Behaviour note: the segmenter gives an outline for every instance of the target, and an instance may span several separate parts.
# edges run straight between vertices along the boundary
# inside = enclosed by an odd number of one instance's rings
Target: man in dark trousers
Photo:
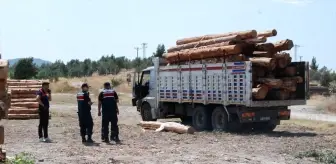
[[[102,92],[100,92],[98,99],[99,100],[98,107],[98,116],[102,116],[102,122],[103,140],[104,142],[109,143],[109,137],[108,139],[109,129],[109,124],[111,121],[111,131],[110,140],[112,140],[116,142],[116,143],[120,143],[119,136],[118,119],[117,115],[119,114],[119,110],[117,104],[118,100],[118,96],[116,92],[112,89],[111,90],[111,86],[109,82],[105,82],[107,83],[104,83],[104,88]]]
[[[82,138],[82,142],[84,143],[86,142],[93,143],[92,136],[93,125],[93,121],[91,113],[91,107],[92,103],[90,98],[88,90],[89,90],[89,87],[87,83],[83,83],[81,87],[82,91],[77,94],[78,109],[79,123],[80,129],[80,133]],[[87,134],[88,138],[86,140],[86,136]]]
[[[49,142],[51,141],[48,136],[48,132],[49,116],[49,110],[50,104],[49,106],[49,101],[51,101],[51,91],[49,88],[49,83],[47,82],[43,82],[42,84],[42,88],[37,91],[37,95],[36,99],[39,104],[38,113],[39,111],[39,124],[38,129],[39,141],[42,142]]]

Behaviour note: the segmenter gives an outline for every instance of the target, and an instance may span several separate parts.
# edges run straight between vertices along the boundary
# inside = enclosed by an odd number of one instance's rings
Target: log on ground
[[[11,86],[21,86],[36,85],[40,85],[41,87],[42,83],[43,82],[8,82],[8,85]]]
[[[189,43],[181,45],[179,45],[172,47],[167,50],[168,53],[183,50],[194,48],[196,48],[210,45],[214,45],[225,42],[228,46],[229,45],[235,44],[238,43],[236,42],[241,40],[241,36],[239,35],[234,35],[230,36],[218,38],[207,40],[196,42]]]
[[[11,98],[13,99],[28,98],[36,98],[36,94],[11,94]]]
[[[39,114],[8,114],[7,119],[37,119],[39,118]]]
[[[38,109],[36,108],[22,108],[24,109],[20,108],[15,108],[15,107],[13,108],[9,108],[8,110],[8,114],[38,114]]]
[[[259,78],[257,81],[260,83],[264,84],[272,88],[279,88],[283,85],[283,81],[281,79],[265,78]]]
[[[253,65],[267,68],[268,69],[273,70],[276,66],[276,62],[273,58],[259,57],[253,57],[248,59],[250,60],[248,61],[251,61]]]
[[[36,98],[12,98],[11,101],[11,103],[24,102],[36,102]]]
[[[34,108],[38,108],[39,106],[38,102],[14,102],[16,103],[11,103],[11,107],[19,107]]]
[[[37,94],[35,93],[39,90],[26,88],[15,89],[17,88],[13,89],[10,90],[12,94]]]
[[[240,54],[242,50],[241,45],[230,45],[232,46],[215,47],[207,48],[193,49],[175,52],[171,53],[167,53],[165,56],[167,61],[170,63],[186,61],[193,60],[198,60],[202,59],[211,58],[222,57],[230,55]]]
[[[258,35],[257,34],[256,30],[250,30],[246,31],[232,32],[221,34],[214,34],[201,36],[186,38],[180,39],[176,41],[176,45],[180,45],[189,43],[201,41],[206,40],[217,38],[224,37],[226,37],[234,35],[239,35],[243,38],[242,39],[254,38]]]
[[[8,88],[35,88],[33,89],[37,88],[41,88],[41,85],[27,85],[17,86],[13,86],[9,85]]]
[[[252,94],[253,98],[258,99],[256,100],[260,100],[265,99],[265,98],[267,95],[269,89],[268,88],[266,85],[259,85],[255,88],[252,88]]]
[[[277,30],[275,29],[271,29],[273,30],[262,31],[264,32],[258,32],[257,35],[259,37],[272,37],[277,35]]]

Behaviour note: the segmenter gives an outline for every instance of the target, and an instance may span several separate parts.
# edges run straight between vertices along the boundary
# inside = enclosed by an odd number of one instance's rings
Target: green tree
[[[310,69],[315,71],[319,71],[318,70],[319,65],[318,65],[315,57],[313,57],[311,62]]]
[[[153,56],[156,57],[162,57],[164,53],[166,53],[165,47],[164,44],[159,44],[157,47],[156,52],[153,53]]]
[[[30,79],[36,76],[38,72],[36,71],[38,71],[36,66],[33,62],[33,58],[22,58],[24,59],[20,59],[15,65],[14,72],[14,76],[12,76],[16,79]]]
[[[330,83],[332,80],[331,72],[328,68],[324,66],[325,67],[323,67],[318,71],[321,73],[320,84],[323,86],[328,87]]]

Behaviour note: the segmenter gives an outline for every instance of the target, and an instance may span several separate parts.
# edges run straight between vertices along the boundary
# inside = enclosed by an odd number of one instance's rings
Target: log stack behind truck
[[[309,66],[308,62],[292,62],[292,58],[288,52],[294,45],[292,40],[286,39],[273,43],[267,42],[267,38],[277,36],[276,29],[258,33],[255,29],[246,31],[207,35],[176,40],[176,46],[169,48],[163,59],[153,58],[154,66],[144,69],[139,80],[133,87],[133,104],[140,112],[144,121],[151,121],[161,118],[167,118],[176,117],[181,118],[182,122],[191,123],[194,128],[198,130],[210,129],[227,131],[248,129],[268,131],[272,131],[281,121],[290,119],[290,111],[287,106],[305,104],[309,88],[308,81]]]

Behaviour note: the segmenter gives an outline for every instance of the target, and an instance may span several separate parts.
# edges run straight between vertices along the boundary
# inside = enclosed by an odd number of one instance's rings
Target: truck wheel
[[[192,125],[196,130],[200,131],[204,130],[208,130],[211,129],[211,118],[210,111],[208,110],[203,106],[197,106],[194,110],[192,116]]]
[[[181,117],[180,117],[182,125],[183,124],[188,125],[192,124],[192,117],[190,116],[183,116]]]
[[[216,107],[212,113],[211,119],[212,125],[214,131],[227,131],[229,130],[228,121],[228,117],[226,112],[224,108],[222,107]]]
[[[277,125],[273,123],[267,122],[263,122],[261,123],[257,123],[253,125],[253,130],[257,132],[271,132],[275,129]]]
[[[153,119],[151,111],[151,108],[149,104],[148,103],[144,103],[141,108],[141,112],[142,120],[145,121],[156,121],[156,119]]]

